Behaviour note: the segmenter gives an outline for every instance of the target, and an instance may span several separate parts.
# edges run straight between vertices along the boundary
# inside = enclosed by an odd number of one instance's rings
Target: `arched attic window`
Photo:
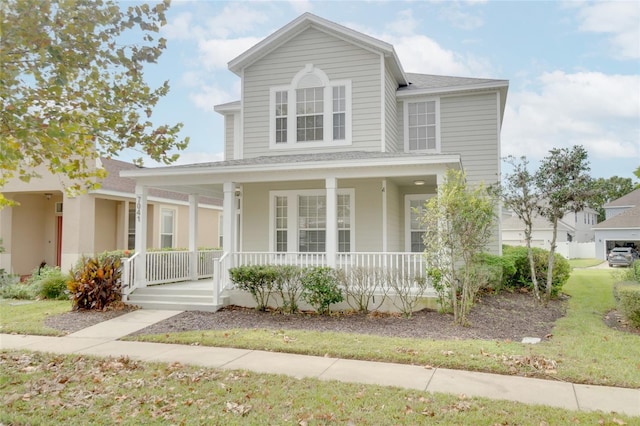
[[[331,81],[323,71],[312,64],[308,64],[294,76],[289,86],[272,87],[270,91],[270,147],[275,149],[282,148],[298,148],[320,146],[342,145],[351,144],[351,80],[337,80]]]

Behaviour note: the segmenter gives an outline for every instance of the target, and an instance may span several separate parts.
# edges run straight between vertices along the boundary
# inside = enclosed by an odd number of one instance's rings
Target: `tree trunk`
[[[550,250],[549,255],[548,264],[547,279],[545,296],[544,301],[544,306],[546,307],[551,297],[553,270],[555,257],[556,243],[557,233],[558,219],[554,218],[553,223],[553,230]]]
[[[538,304],[542,303],[536,274],[535,261],[531,244],[531,236],[532,232],[531,230],[532,226],[531,222],[526,222],[525,237],[527,247],[527,251],[530,269],[531,278],[533,286],[534,292],[534,296]]]

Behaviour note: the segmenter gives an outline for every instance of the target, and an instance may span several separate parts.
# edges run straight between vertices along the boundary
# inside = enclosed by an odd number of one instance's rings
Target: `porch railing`
[[[422,253],[408,253],[402,252],[386,253],[358,252],[356,253],[339,253],[337,257],[336,268],[347,275],[357,269],[371,271],[375,270],[382,279],[381,288],[388,290],[389,285],[388,279],[392,278],[407,283],[415,283],[420,280],[426,280],[426,271],[427,263]],[[217,277],[220,291],[226,288],[234,288],[229,278],[228,270],[231,266],[268,264],[273,265],[294,265],[303,267],[312,266],[327,266],[328,264],[325,253],[306,253],[250,252],[242,252],[238,253],[232,253],[222,258],[219,264],[219,273]]]
[[[126,301],[128,296],[134,289],[135,277],[136,263],[140,253],[135,253],[131,256],[126,258],[121,259],[122,270],[122,274],[121,278],[122,282],[121,290],[123,299]]]
[[[215,258],[219,258],[223,252],[215,250],[200,250],[194,253],[187,251],[168,251],[146,252],[146,281],[148,285],[159,284],[173,282],[188,281],[194,278],[191,272],[192,256],[197,256],[197,270],[195,275],[196,279],[209,278],[213,276],[213,263]]]

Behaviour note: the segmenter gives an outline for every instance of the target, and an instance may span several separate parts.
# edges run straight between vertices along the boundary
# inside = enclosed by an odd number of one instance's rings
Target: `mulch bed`
[[[567,298],[563,297],[551,301],[547,308],[536,306],[531,293],[503,292],[496,295],[487,294],[480,297],[469,314],[469,326],[463,327],[453,325],[453,316],[426,309],[414,313],[411,318],[405,318],[398,314],[372,313],[367,315],[353,312],[337,312],[327,316],[311,313],[285,314],[275,311],[260,312],[253,309],[231,306],[226,307],[216,313],[187,311],[134,333],[134,335],[147,334],[160,334],[197,330],[257,329],[327,331],[366,334],[393,337],[403,337],[445,340],[475,339],[520,341],[525,337],[538,337],[545,341],[552,338],[555,321],[565,315]],[[70,333],[135,310],[132,306],[119,305],[105,311],[74,311],[50,317],[44,322],[47,326]],[[613,329],[640,335],[640,329],[631,327],[617,311],[611,311],[602,320]]]

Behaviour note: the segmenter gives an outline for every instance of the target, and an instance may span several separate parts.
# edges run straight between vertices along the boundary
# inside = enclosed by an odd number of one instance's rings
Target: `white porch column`
[[[326,241],[325,239],[326,249],[327,265],[330,267],[335,268],[337,264],[338,241],[337,234],[337,228],[338,224],[337,219],[337,178],[326,178]]]
[[[198,194],[189,194],[189,240],[190,262],[190,278],[193,282],[198,279],[198,251],[197,246],[198,224]]]
[[[223,203],[223,251],[231,255],[235,252],[236,232],[236,186],[234,182],[224,182],[223,187],[224,196]]]
[[[148,188],[139,184],[136,184],[135,195],[136,199],[135,220],[135,252],[138,253],[138,258],[136,263],[135,280],[135,287],[146,287],[146,266],[147,232],[147,206]]]
[[[386,187],[387,189],[387,180],[383,179],[381,183],[382,208],[382,252],[384,253],[388,252],[388,237],[387,233],[388,231],[387,200]]]

